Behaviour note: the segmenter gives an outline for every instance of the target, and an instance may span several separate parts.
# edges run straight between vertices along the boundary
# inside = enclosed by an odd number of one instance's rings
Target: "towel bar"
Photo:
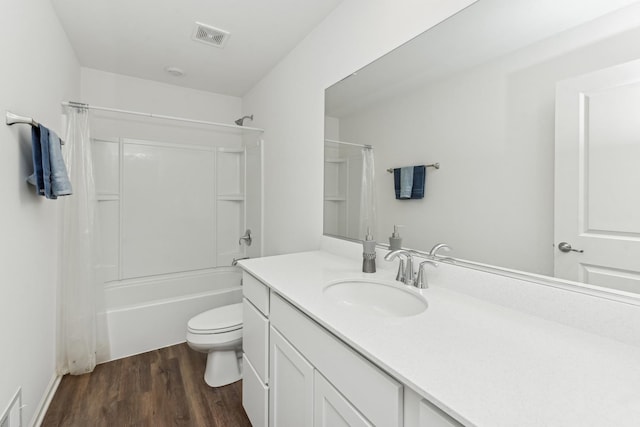
[[[21,116],[15,114],[11,112],[7,111],[6,114],[6,125],[10,126],[14,124],[27,124],[33,126],[39,126],[39,125],[33,118]]]
[[[21,116],[8,111],[6,111],[6,125],[9,126],[16,124],[27,124],[33,127],[38,127],[39,123],[34,120],[33,118],[29,117]],[[60,141],[61,145],[64,145],[65,143],[61,138]]]
[[[434,167],[432,168],[438,169],[440,168],[440,164],[439,163],[435,163],[433,164],[425,165],[425,167]],[[394,168],[389,168],[387,169],[386,169],[388,173],[394,173]]]

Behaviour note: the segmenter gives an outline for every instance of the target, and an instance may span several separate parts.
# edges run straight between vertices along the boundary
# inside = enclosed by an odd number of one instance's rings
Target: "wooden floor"
[[[221,427],[251,426],[241,403],[241,381],[221,388],[208,388],[203,379],[206,355],[192,350],[184,343],[174,346],[99,365],[92,373],[80,376],[67,375],[63,378],[41,426],[76,426],[81,427],[106,426],[110,427],[139,426],[186,426]]]

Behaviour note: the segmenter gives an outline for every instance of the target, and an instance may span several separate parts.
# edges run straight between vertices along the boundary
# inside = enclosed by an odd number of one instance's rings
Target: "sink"
[[[405,317],[420,314],[427,309],[427,302],[421,295],[408,289],[404,289],[402,284],[397,285],[383,282],[357,279],[351,279],[332,283],[326,286],[323,291],[324,296],[341,306],[346,307],[355,311],[387,317]]]

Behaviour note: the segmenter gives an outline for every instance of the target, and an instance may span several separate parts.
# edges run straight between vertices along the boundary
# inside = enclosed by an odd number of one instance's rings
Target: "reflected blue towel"
[[[426,168],[425,164],[420,166],[415,166],[413,169],[413,183],[411,195],[411,199],[420,199],[424,198],[425,187],[426,173]]]
[[[407,199],[411,198],[412,193],[413,181],[414,167],[402,167],[400,171],[400,199]]]
[[[424,198],[426,174],[426,165],[421,165],[412,167],[413,173],[413,178],[410,197],[400,197],[401,187],[401,168],[394,168],[394,186],[396,199],[420,199]]]
[[[72,195],[72,188],[64,161],[62,155],[60,138],[53,132],[49,130],[49,149],[48,151],[50,164],[51,184],[51,192],[54,199],[58,196]]]

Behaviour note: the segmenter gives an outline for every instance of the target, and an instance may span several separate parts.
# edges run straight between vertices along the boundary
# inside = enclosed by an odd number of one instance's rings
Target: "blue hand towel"
[[[424,198],[425,187],[426,173],[426,167],[427,166],[423,165],[413,167],[413,182],[411,194],[411,199],[420,199]]]
[[[400,199],[410,199],[412,194],[414,167],[402,167],[400,173]]]
[[[62,155],[60,138],[53,131],[49,131],[49,154],[51,178],[51,191],[54,197],[60,196],[71,195],[72,193],[72,189],[65,164]]]
[[[32,130],[32,158],[34,173],[27,178],[28,183],[35,186],[37,191],[38,195],[44,195],[44,182],[43,173],[40,131],[39,127],[33,125]]]

